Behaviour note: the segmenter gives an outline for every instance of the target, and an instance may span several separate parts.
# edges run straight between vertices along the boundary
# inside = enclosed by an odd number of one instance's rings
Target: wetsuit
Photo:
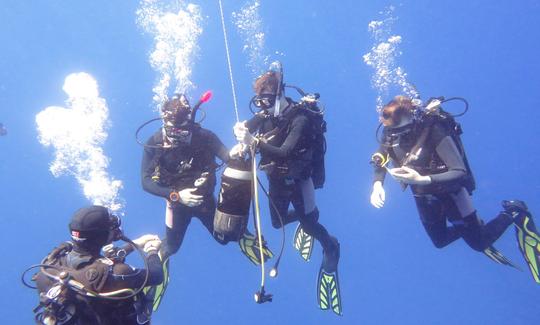
[[[336,250],[336,245],[326,229],[318,222],[319,214],[315,201],[315,190],[311,176],[312,170],[312,158],[313,150],[310,144],[310,120],[295,103],[288,99],[289,104],[283,115],[276,118],[263,112],[255,114],[246,124],[251,133],[258,131],[260,140],[258,146],[261,156],[261,168],[265,170],[269,181],[269,194],[277,209],[269,202],[272,224],[276,229],[281,227],[279,215],[283,217],[283,225],[296,221],[300,222],[304,231],[312,236],[320,242],[326,252]],[[292,202],[294,210],[288,211],[289,206]]]
[[[187,229],[192,217],[198,217],[211,234],[213,233],[213,220],[216,207],[215,199],[213,195],[216,181],[215,170],[217,166],[214,157],[218,157],[222,162],[227,162],[229,158],[228,150],[213,132],[196,126],[193,130],[190,144],[185,144],[170,148],[156,148],[146,147],[143,155],[141,169],[141,179],[144,190],[155,195],[168,199],[171,192],[195,187],[194,182],[205,173],[206,181],[204,187],[193,194],[203,195],[203,203],[194,207],[189,207],[180,203],[167,202],[167,214],[172,208],[172,215],[166,222],[166,236],[162,244],[163,261],[178,251],[181,245]],[[162,130],[158,130],[146,143],[150,146],[163,146]]]
[[[133,268],[125,263],[109,260],[98,254],[92,254],[76,246],[64,245],[51,265],[59,266],[68,271],[73,279],[83,284],[85,288],[98,293],[105,293],[125,289],[137,290],[144,284],[146,270]],[[137,299],[133,298],[117,301],[106,300],[84,296],[78,294],[71,296],[69,302],[75,304],[74,322],[68,324],[87,325],[101,324],[106,325],[138,325],[137,319],[138,311],[141,312],[143,308],[140,304],[145,300],[140,293]],[[164,277],[160,257],[155,253],[147,254],[148,273],[147,286],[157,285],[163,282]],[[41,272],[35,277],[39,293],[46,293],[56,283]],[[58,275],[58,270],[49,268],[47,272]]]
[[[430,176],[432,183],[427,185],[410,185],[412,190],[420,217],[424,227],[435,246],[439,248],[445,247],[459,238],[463,238],[472,249],[482,251],[488,247],[501,236],[504,231],[513,223],[513,219],[508,213],[502,212],[495,218],[486,224],[479,218],[472,202],[472,192],[474,188],[471,184],[472,176],[460,145],[452,135],[447,126],[441,123],[434,123],[430,128],[427,139],[417,159],[410,162],[406,166],[413,168],[421,174]],[[389,135],[390,131],[385,130],[386,143],[380,147],[379,151],[384,155],[389,154],[395,167],[401,167],[406,155],[413,149],[426,125],[416,124],[411,132],[393,136]],[[384,181],[386,169],[376,167],[374,181]]]

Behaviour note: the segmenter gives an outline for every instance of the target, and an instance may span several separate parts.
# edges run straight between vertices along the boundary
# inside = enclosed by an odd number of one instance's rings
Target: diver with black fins
[[[164,125],[144,144],[144,150],[141,167],[141,180],[143,189],[147,192],[166,199],[165,222],[165,237],[160,251],[160,255],[163,261],[166,274],[163,286],[155,288],[156,294],[154,310],[158,308],[169,280],[168,268],[169,257],[178,251],[183,241],[187,229],[193,217],[197,217],[220,244],[226,244],[214,230],[214,216],[216,212],[216,202],[214,196],[214,190],[216,183],[216,170],[219,166],[215,160],[216,156],[224,163],[232,162],[238,156],[241,146],[237,145],[229,152],[220,139],[211,131],[203,128],[195,120],[196,113],[200,106],[211,97],[211,92],[206,92],[192,109],[186,96],[182,94],[177,94],[166,100],[161,109],[161,119]],[[247,244],[240,245],[242,252],[251,260],[249,247],[255,242],[247,240]],[[267,259],[273,256],[270,250],[265,247],[264,254]],[[241,233],[241,238],[245,237],[249,239],[249,233]],[[149,121],[141,126],[137,132],[146,125]]]
[[[316,106],[315,100],[318,96],[304,96],[303,101],[297,102],[284,95],[283,71],[279,62],[274,62],[268,71],[256,79],[253,86],[255,94],[250,103],[260,110],[249,120],[237,123],[234,127],[234,132],[238,141],[248,146],[255,146],[261,156],[260,169],[264,170],[267,175],[269,183],[269,208],[273,227],[280,228],[292,222],[299,221],[300,225],[295,234],[295,245],[304,260],[309,260],[314,238],[320,242],[323,248],[323,258],[317,286],[317,297],[320,309],[330,309],[340,316],[342,312],[338,276],[338,264],[340,256],[340,245],[337,239],[331,235],[319,221],[319,213],[315,200],[315,189],[322,187],[324,180],[324,151],[315,145],[325,140],[322,134],[326,131],[322,113]],[[294,209],[288,210],[291,203]]]
[[[381,110],[380,122],[383,127],[382,138],[379,150],[371,157],[374,168],[374,178],[371,204],[378,209],[384,206],[385,194],[383,183],[386,173],[401,183],[403,190],[410,185],[422,223],[433,244],[438,248],[443,248],[462,237],[472,249],[484,253],[495,262],[509,266],[517,267],[493,247],[493,243],[501,236],[510,225],[515,224],[521,249],[537,283],[540,251],[539,237],[525,204],[520,201],[503,201],[503,210],[493,219],[486,223],[478,216],[472,201],[472,194],[476,187],[475,182],[461,139],[462,130],[460,124],[453,118],[465,114],[468,108],[467,101],[458,97],[446,99],[442,97],[430,99],[425,106],[421,106],[417,101],[405,96],[397,96]],[[466,110],[461,114],[453,115],[443,110],[441,104],[454,100],[463,101]],[[395,168],[386,167],[390,160]]]
[[[144,292],[144,287],[158,285],[163,282],[163,271],[158,252],[161,242],[157,235],[145,235],[132,241],[122,234],[120,218],[112,214],[106,207],[94,205],[82,208],[75,212],[69,225],[71,241],[62,243],[44,258],[41,263],[28,268],[23,275],[23,284],[38,291],[40,304],[34,309],[36,324],[60,324],[87,325],[91,324],[120,325],[150,324],[152,309],[152,301],[147,298]],[[144,259],[145,269],[136,269],[125,263],[125,256],[134,249],[138,251]],[[39,267],[39,271],[32,278],[36,286],[29,284],[24,277],[27,273]],[[111,243],[120,240],[127,241],[129,249],[114,247]],[[106,252],[105,257],[100,253],[102,249]]]

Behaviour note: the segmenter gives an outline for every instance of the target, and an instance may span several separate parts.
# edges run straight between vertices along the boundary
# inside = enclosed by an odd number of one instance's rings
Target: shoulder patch
[[[85,278],[89,281],[91,282],[96,280],[98,278],[99,274],[99,272],[94,268],[89,268],[85,273]]]

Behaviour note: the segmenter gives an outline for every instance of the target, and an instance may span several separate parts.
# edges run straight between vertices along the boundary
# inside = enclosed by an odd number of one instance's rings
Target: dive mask
[[[261,109],[267,110],[271,108],[275,105],[276,99],[276,95],[274,94],[260,94],[262,95],[257,95],[253,100],[253,104],[257,107]]]
[[[111,240],[114,241],[120,240],[123,236],[123,233],[121,229],[121,220],[118,216],[111,214],[110,217],[110,222],[109,235]]]
[[[165,125],[164,127],[164,131],[167,138],[174,145],[183,144],[187,144],[191,143],[192,134],[191,130],[187,129],[186,126],[182,127],[183,128],[172,125]]]

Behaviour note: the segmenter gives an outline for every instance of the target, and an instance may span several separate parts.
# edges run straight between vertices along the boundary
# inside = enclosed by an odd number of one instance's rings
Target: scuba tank
[[[251,198],[252,174],[250,168],[250,160],[233,159],[235,160],[230,160],[222,175],[221,182],[221,187],[214,219],[214,230],[213,235],[218,242],[225,244],[231,241],[236,241],[240,239],[247,228]]]

